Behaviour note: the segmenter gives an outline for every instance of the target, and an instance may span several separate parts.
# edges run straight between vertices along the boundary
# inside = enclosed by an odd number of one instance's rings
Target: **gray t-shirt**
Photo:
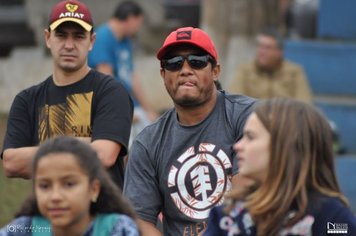
[[[184,126],[178,123],[176,109],[169,110],[155,123],[145,128],[136,138],[129,153],[129,161],[125,175],[124,194],[131,200],[137,213],[141,219],[156,224],[157,216],[162,210],[164,235],[196,235],[206,227],[206,222],[210,209],[214,206],[222,203],[224,191],[231,189],[231,178],[237,171],[236,159],[232,146],[242,135],[243,126],[249,114],[255,101],[251,98],[239,95],[228,95],[223,92],[218,92],[218,98],[214,109],[205,120],[195,126]]]

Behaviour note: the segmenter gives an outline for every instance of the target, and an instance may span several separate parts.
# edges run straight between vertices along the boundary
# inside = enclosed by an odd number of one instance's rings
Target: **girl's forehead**
[[[78,172],[83,173],[82,167],[81,167],[76,158],[73,154],[69,153],[51,153],[44,156],[39,160],[37,164],[36,173],[34,174],[41,173],[47,173],[54,172],[60,170],[74,170]]]
[[[49,161],[54,161],[54,159],[64,159],[73,160],[73,161],[77,159],[75,157],[72,153],[64,152],[53,152],[45,155],[40,158],[39,163],[42,161],[48,161],[49,158],[51,160]]]

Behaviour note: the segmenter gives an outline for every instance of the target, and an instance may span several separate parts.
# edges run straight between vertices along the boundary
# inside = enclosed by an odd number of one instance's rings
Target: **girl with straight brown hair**
[[[226,197],[226,204],[214,208],[210,213],[207,229],[204,234],[205,236],[216,235],[250,235],[267,236],[284,235],[288,236],[305,235],[331,235],[336,229],[343,230],[344,235],[356,235],[356,218],[349,209],[347,199],[341,192],[337,182],[332,145],[332,132],[329,124],[322,114],[312,106],[296,100],[277,98],[259,102],[245,124],[243,138],[234,145],[234,149],[237,153],[239,169],[239,174],[253,180],[253,184],[245,188],[233,189]]]

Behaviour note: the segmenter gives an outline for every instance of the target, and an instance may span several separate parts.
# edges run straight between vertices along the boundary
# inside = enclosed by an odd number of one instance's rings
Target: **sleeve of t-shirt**
[[[28,111],[29,104],[28,103],[30,99],[28,98],[25,91],[21,91],[15,98],[11,106],[8,118],[7,125],[7,130],[5,136],[2,152],[8,148],[16,148],[35,145],[32,143],[31,126],[33,129],[33,124],[31,124],[31,119],[30,115]],[[1,152],[1,158],[2,154]]]
[[[235,143],[241,139],[243,135],[243,129],[247,119],[250,114],[252,113],[254,104],[255,104],[255,100],[251,98],[245,96],[245,100],[238,110],[235,111],[234,117],[237,117],[235,125],[234,124],[235,130],[235,139],[234,143]],[[238,167],[237,158],[234,158],[232,163],[233,167],[233,175],[237,174],[238,172]]]
[[[93,115],[92,136],[92,140],[102,139],[106,139],[118,142],[122,145],[120,156],[126,155],[128,146],[133,114],[133,106],[131,98],[121,83],[112,79],[107,79],[103,87],[98,94],[94,95],[97,103]]]
[[[89,54],[88,63],[90,67],[95,68],[96,68],[98,64],[109,64],[113,66],[114,67],[113,62],[114,64],[114,46],[112,42],[108,36],[105,32],[101,33],[99,31],[96,36],[96,40],[92,49]]]
[[[134,141],[130,150],[128,163],[125,174],[125,180],[123,194],[130,200],[133,205],[136,212],[141,219],[155,224],[159,213],[161,211],[162,203],[161,195],[159,189],[159,185],[158,180],[156,176],[156,169],[147,151],[141,143]]]
[[[247,119],[250,114],[252,113],[255,102],[255,100],[251,98],[247,97],[245,97],[246,100],[244,105],[240,107],[240,109],[236,111],[238,119],[235,120],[237,121],[235,127],[236,127],[235,134],[235,143],[242,138],[243,134],[243,129],[245,125]]]

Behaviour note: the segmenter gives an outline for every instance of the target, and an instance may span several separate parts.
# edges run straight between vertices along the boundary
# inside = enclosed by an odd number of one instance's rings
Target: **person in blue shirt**
[[[271,100],[260,101],[255,107],[254,112],[250,115],[245,124],[243,138],[236,143],[233,148],[237,152],[239,175],[252,179],[254,183],[244,188],[234,188],[227,194],[224,205],[212,209],[209,215],[208,223],[204,236],[216,235],[255,236],[274,236],[278,235],[289,236],[314,235],[356,235],[356,219],[349,208],[347,199],[341,192],[336,177],[332,144],[332,134],[330,125],[325,117],[311,105],[291,99],[276,98]]]
[[[131,95],[133,99],[135,107],[131,139],[135,137],[138,132],[157,118],[157,114],[150,105],[145,97],[140,78],[134,70],[132,41],[131,38],[138,32],[142,25],[144,17],[142,8],[137,3],[130,1],[124,1],[119,4],[114,12],[113,17],[96,29],[96,41],[92,49],[89,54],[88,61],[89,66],[105,74],[112,75],[118,80],[122,82]]]
[[[33,182],[34,193],[25,201],[21,209],[14,220],[0,230],[0,236],[19,236],[38,235],[45,236],[77,235],[88,236],[93,235],[124,236],[138,236],[139,232],[135,220],[135,214],[130,205],[121,194],[119,189],[114,183],[100,161],[96,152],[87,144],[77,138],[66,136],[61,136],[47,141],[41,145],[35,156],[32,164]]]

